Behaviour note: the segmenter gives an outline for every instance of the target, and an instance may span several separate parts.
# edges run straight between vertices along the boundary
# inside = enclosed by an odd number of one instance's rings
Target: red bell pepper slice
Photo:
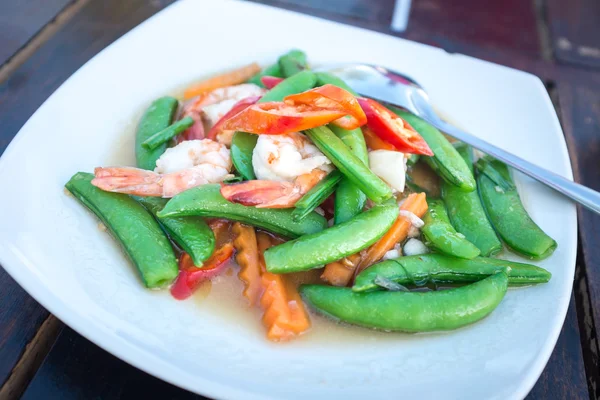
[[[285,79],[283,78],[266,75],[260,78],[260,79],[262,83],[267,89],[271,89]]]
[[[329,84],[328,84],[300,93],[287,96],[283,99],[285,103],[291,105],[301,105],[310,106],[316,109],[323,109],[338,110],[343,112],[347,115],[332,122],[334,124],[345,129],[355,129],[367,123],[367,118],[355,96],[343,89],[337,86]]]
[[[173,297],[179,300],[183,300],[191,296],[199,284],[220,274],[224,270],[228,260],[231,258],[234,252],[234,248],[231,243],[227,243],[214,252],[212,256],[203,264],[202,268],[195,267],[191,258],[187,253],[183,253],[179,261],[180,272],[175,282],[171,288],[171,293]]]
[[[250,96],[239,101],[220,119],[215,124],[208,133],[206,137],[212,140],[216,140],[218,134],[225,130],[223,126],[227,120],[234,116],[248,107],[254,104],[259,100],[261,96]]]
[[[358,98],[359,103],[367,116],[367,125],[379,138],[393,145],[398,151],[406,153],[420,154],[433,157],[433,153],[425,141],[414,129],[410,124],[394,113],[373,99]]]
[[[252,105],[231,118],[225,122],[223,128],[229,130],[242,131],[257,134],[266,134],[275,135],[291,133],[309,129],[324,125],[346,115],[346,113],[338,110],[318,109],[302,105],[294,106],[286,104],[282,102],[267,102]]]

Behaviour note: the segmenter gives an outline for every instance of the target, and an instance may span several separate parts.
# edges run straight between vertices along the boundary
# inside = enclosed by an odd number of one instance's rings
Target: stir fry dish
[[[510,286],[528,286],[548,282],[552,274],[538,266],[495,258],[504,247],[526,259],[537,260],[550,256],[558,245],[528,216],[507,166],[487,155],[475,159],[473,150],[462,143],[452,143],[440,131],[409,112],[361,96],[334,74],[310,71],[305,53],[294,49],[263,70],[256,63],[206,79],[188,88],[181,99],[168,96],[153,100],[139,122],[135,139],[136,166],[101,166],[92,173],[77,172],[66,185],[67,190],[102,221],[127,253],[147,289],[168,288],[175,299],[184,300],[207,281],[223,274],[233,264],[244,287],[242,295],[250,306],[260,308],[268,340],[285,341],[310,331],[312,311],[342,322],[388,331],[421,332],[455,329],[483,319],[499,305]]]

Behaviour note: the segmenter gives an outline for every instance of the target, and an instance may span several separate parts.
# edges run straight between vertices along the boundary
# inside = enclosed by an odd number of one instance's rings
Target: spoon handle
[[[454,126],[436,118],[437,119],[426,118],[427,121],[449,135],[461,141],[494,157],[510,166],[539,181],[595,212],[600,214],[600,193],[577,183],[562,177],[499,148],[485,141],[459,129]]]

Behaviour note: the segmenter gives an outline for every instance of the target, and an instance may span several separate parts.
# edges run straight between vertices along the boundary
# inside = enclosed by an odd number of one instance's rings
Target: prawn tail
[[[255,206],[258,208],[288,208],[293,207],[302,194],[294,184],[287,182],[253,180],[235,184],[222,186],[221,190],[221,194],[229,201],[249,206]]]
[[[159,197],[163,194],[162,186],[160,183],[160,175],[153,172],[136,168],[127,168],[112,167],[104,168],[100,167],[95,169],[95,177],[91,183],[95,186],[105,191],[131,194],[133,195]]]

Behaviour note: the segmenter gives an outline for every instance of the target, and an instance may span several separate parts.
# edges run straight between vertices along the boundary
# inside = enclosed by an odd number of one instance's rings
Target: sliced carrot
[[[387,233],[374,244],[369,247],[363,254],[356,268],[355,275],[359,273],[382,258],[386,252],[394,248],[397,243],[406,239],[412,223],[405,217],[400,215]],[[424,215],[428,208],[425,193],[413,193],[406,198],[400,208],[402,210],[411,212],[420,218]]]
[[[254,227],[235,222],[232,228],[234,236],[233,244],[237,252],[236,256],[236,260],[240,267],[238,277],[243,281],[244,285],[243,295],[248,299],[251,306],[256,305],[260,299],[263,291],[258,253],[257,240]]]
[[[215,76],[191,86],[185,90],[184,95],[185,100],[201,95],[209,91],[219,88],[243,83],[262,70],[256,62],[243,67]]]
[[[266,234],[261,232],[257,235],[259,254],[259,260],[261,267],[261,280],[264,290],[260,303],[264,311],[263,319],[263,323],[267,329],[267,339],[274,341],[281,341],[288,340],[304,332],[310,328],[310,321],[303,303],[295,286],[288,277],[267,272],[263,255],[265,250],[273,245],[274,241]]]
[[[363,135],[368,148],[372,150],[387,150],[396,151],[395,146],[385,141],[380,138],[366,126],[363,126],[362,129]]]
[[[343,287],[348,285],[352,278],[356,266],[360,259],[360,254],[354,254],[339,261],[337,261],[327,264],[321,276],[321,279],[334,286],[339,286]]]

